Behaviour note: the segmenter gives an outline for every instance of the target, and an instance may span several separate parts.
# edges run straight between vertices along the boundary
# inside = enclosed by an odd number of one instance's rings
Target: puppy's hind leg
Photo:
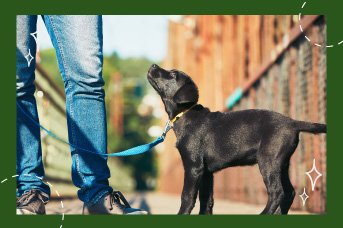
[[[299,142],[299,134],[297,133],[294,138],[291,138],[290,142],[294,142],[288,144],[288,147],[285,147],[284,159],[282,159],[281,169],[281,179],[282,185],[284,192],[284,197],[279,206],[274,214],[288,214],[288,212],[292,204],[295,197],[295,191],[291,183],[289,176],[289,169],[290,159],[297,147]]]
[[[202,177],[199,190],[200,210],[199,214],[212,214],[212,211],[214,203],[213,194],[213,173],[207,172],[205,172]]]
[[[281,202],[280,206],[279,206],[274,214],[288,214],[288,212],[293,202],[295,195],[295,191],[290,181],[289,174],[288,175],[289,166],[288,164],[283,167],[281,175],[282,177],[282,184],[284,192],[284,197],[282,201]]]
[[[282,199],[284,198],[284,194],[281,183],[281,178],[279,174],[275,173],[264,172],[264,174],[263,178],[265,183],[267,187],[268,199],[266,207],[264,209],[261,213],[262,214],[273,214],[281,203]]]
[[[268,199],[267,205],[261,214],[270,214],[279,213],[286,214],[293,201],[293,188],[290,183],[288,175],[288,169],[289,161],[298,143],[298,135],[294,132],[284,130],[275,133],[262,143],[261,141],[261,146],[257,154],[257,161],[266,186],[267,187]],[[280,209],[276,209],[280,206]]]
[[[268,197],[267,205],[261,213],[262,214],[273,214],[281,203],[281,202],[284,197],[284,192],[281,181],[281,168],[279,162],[276,162],[270,154],[264,152],[260,154],[261,157],[257,159],[258,161],[258,165],[267,189]]]

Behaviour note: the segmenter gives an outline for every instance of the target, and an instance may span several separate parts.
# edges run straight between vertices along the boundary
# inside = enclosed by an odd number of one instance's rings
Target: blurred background
[[[104,60],[103,77],[105,81],[106,102],[108,126],[108,152],[112,153],[150,142],[161,134],[167,119],[162,102],[159,97],[146,80],[147,71],[153,62],[167,69],[178,69],[184,71],[193,78],[200,90],[200,103],[214,111],[227,111],[257,108],[277,111],[298,120],[326,123],[326,16],[303,16],[299,22],[298,15],[264,16],[246,15],[242,16],[218,15],[178,15],[130,16],[119,15],[115,16],[103,16],[104,48]],[[109,157],[109,165],[111,172],[110,184],[117,190],[133,194],[140,192],[147,194],[159,194],[177,197],[177,209],[183,184],[183,168],[179,153],[176,149],[174,133],[170,132],[164,143],[159,145],[150,152],[135,156],[119,158]],[[300,143],[291,160],[290,176],[297,195],[292,206],[293,210],[315,213],[326,213],[326,135],[300,134]],[[53,133],[66,140],[68,139],[66,119],[64,87],[57,65],[55,51],[41,19],[38,25],[38,41],[41,49],[37,57],[36,84],[37,88],[36,95],[41,124]],[[267,200],[266,189],[257,166],[230,168],[215,174],[215,199],[233,202],[264,206]],[[42,131],[42,144],[46,178],[66,198],[75,198],[77,189],[73,185],[71,179],[71,160],[69,146],[59,141]],[[319,178],[312,192],[310,178],[304,173],[312,169],[314,158],[316,162],[316,169],[324,175]],[[299,196],[305,187],[309,197],[304,207]],[[321,47],[315,46],[313,42],[320,43]],[[310,43],[304,35],[310,38]]]

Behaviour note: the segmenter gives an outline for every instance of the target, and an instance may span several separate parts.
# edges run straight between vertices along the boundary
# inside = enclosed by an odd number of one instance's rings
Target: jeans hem
[[[106,191],[103,191],[96,195],[93,199],[93,201],[92,199],[89,203],[85,203],[89,206],[91,206],[97,203],[105,194],[110,193],[110,191],[108,190],[104,190]]]
[[[40,191],[45,194],[47,195],[43,197],[47,198],[47,201],[49,201],[51,197],[51,193],[49,190],[48,192],[44,189],[40,187],[33,187],[25,190],[20,194],[18,195],[17,193],[17,197],[19,197],[26,193],[27,192],[28,192],[33,189],[39,190]]]

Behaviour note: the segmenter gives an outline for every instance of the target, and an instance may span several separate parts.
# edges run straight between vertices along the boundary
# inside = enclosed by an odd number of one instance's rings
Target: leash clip
[[[170,122],[172,121],[168,120],[166,123],[166,126],[161,136],[164,140],[165,138],[165,137],[168,131],[173,128],[173,122],[170,126]]]

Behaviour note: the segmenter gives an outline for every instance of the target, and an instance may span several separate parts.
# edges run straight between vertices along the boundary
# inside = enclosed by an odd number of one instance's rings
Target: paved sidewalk
[[[141,193],[126,193],[124,194],[126,198],[129,202],[132,207],[137,208],[141,208],[149,212],[149,214],[177,214],[180,204],[180,196],[161,193],[155,192],[143,192]],[[258,214],[264,209],[264,205],[253,205],[244,203],[234,202],[227,200],[219,199],[215,199],[214,209],[213,214]],[[47,214],[82,214],[82,208],[83,204],[80,200],[76,199],[66,199],[62,201],[62,205],[60,200],[51,200],[46,207]],[[199,210],[199,203],[198,200],[191,214],[198,214]],[[309,213],[298,211],[290,211],[289,214],[307,214]]]

